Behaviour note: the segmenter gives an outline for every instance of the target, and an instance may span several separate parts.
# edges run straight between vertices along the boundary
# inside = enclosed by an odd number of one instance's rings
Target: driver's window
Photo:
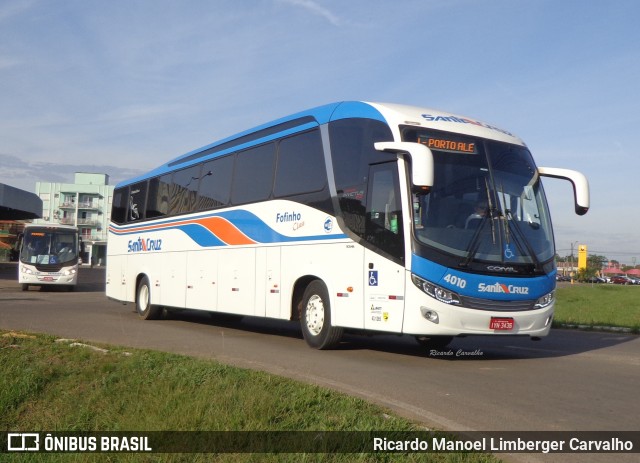
[[[404,255],[403,227],[402,210],[398,182],[397,164],[393,162],[375,165],[370,167],[368,194],[366,210],[366,240],[378,248],[390,254],[401,261]]]

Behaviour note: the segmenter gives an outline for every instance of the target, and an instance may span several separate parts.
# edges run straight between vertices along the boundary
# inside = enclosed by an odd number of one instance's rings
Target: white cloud
[[[315,15],[323,18],[333,25],[336,26],[341,26],[346,22],[343,20],[328,9],[319,4],[313,0],[279,0],[280,3],[287,3],[293,6],[300,7],[310,12]]]

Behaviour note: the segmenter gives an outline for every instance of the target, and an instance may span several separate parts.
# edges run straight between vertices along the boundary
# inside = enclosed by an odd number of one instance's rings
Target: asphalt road
[[[562,330],[552,330],[551,335],[538,343],[522,338],[473,337],[456,339],[445,351],[431,352],[422,348],[410,337],[347,335],[337,350],[317,351],[306,347],[297,323],[246,317],[240,321],[229,321],[193,311],[184,311],[159,321],[141,321],[132,308],[106,299],[104,295],[104,270],[83,268],[76,293],[32,289],[23,293],[14,279],[15,267],[0,266],[0,329],[50,333],[63,337],[172,352],[212,359],[248,368],[257,369],[328,387],[375,402],[430,427],[460,431],[476,430],[597,431],[640,431],[640,337],[633,335]],[[519,454],[510,459],[525,461],[637,461],[637,455],[558,454],[554,455]]]

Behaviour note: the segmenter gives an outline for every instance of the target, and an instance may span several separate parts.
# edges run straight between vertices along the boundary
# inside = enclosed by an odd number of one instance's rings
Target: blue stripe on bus
[[[533,300],[542,297],[555,289],[555,271],[547,275],[527,278],[520,278],[475,274],[463,272],[443,266],[413,254],[411,262],[411,271],[418,276],[431,282],[464,296],[497,300]],[[522,288],[527,288],[525,294]],[[454,281],[458,284],[450,284]]]
[[[203,247],[224,246],[235,243],[228,243],[215,234],[215,229],[210,229],[200,223],[207,219],[220,218],[227,220],[237,231],[256,243],[277,243],[322,240],[342,239],[346,238],[346,234],[329,234],[306,236],[287,236],[279,233],[267,225],[253,213],[245,210],[235,210],[215,214],[201,215],[189,218],[178,218],[157,222],[144,222],[122,226],[111,225],[110,232],[119,235],[127,235],[153,233],[161,231],[176,229],[186,233],[194,242]]]

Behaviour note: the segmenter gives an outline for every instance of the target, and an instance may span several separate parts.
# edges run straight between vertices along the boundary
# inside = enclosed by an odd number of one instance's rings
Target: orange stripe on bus
[[[220,217],[212,217],[198,220],[195,223],[202,225],[210,231],[221,240],[230,245],[238,245],[255,244],[256,242],[248,237],[227,220]]]

